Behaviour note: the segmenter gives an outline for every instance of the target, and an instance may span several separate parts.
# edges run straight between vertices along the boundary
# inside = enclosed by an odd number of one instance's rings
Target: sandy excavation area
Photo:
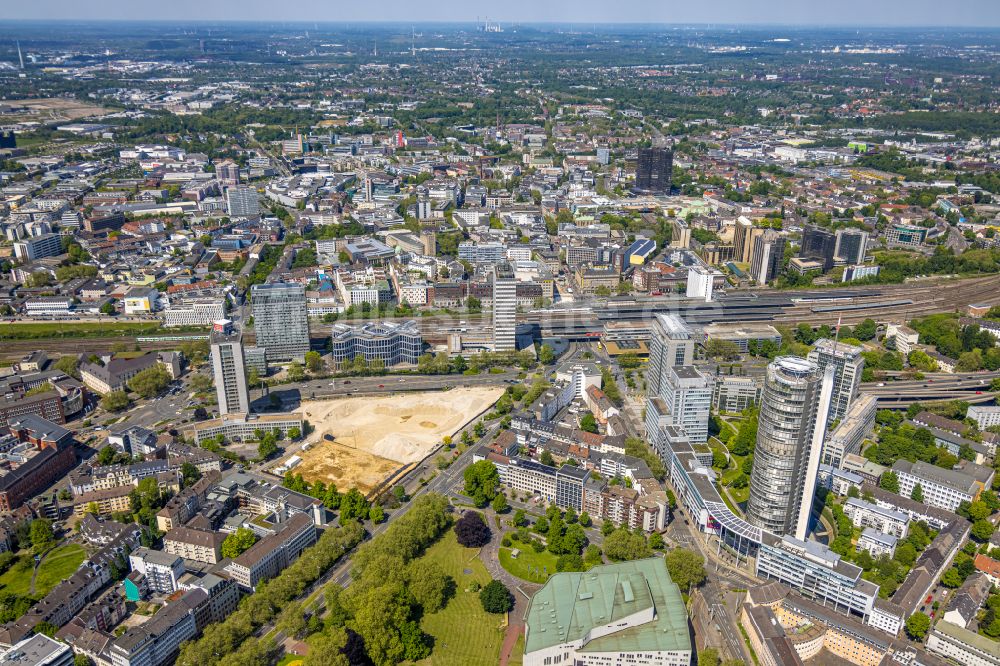
[[[315,429],[308,438],[312,448],[299,454],[304,461],[294,470],[309,481],[322,480],[327,483],[334,482],[341,491],[357,486],[363,492],[369,492],[383,481],[424,458],[441,443],[443,437],[453,435],[477,415],[486,410],[502,395],[504,389],[496,387],[470,387],[441,392],[406,393],[381,397],[360,397],[304,402],[298,411]],[[331,435],[334,441],[329,441],[325,435]]]

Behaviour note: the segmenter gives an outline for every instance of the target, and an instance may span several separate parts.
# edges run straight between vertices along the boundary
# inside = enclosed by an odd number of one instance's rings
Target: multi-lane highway
[[[879,402],[879,407],[904,408],[915,402],[926,402],[957,399],[972,403],[985,403],[994,399],[995,395],[991,390],[992,381],[1000,376],[1000,372],[979,372],[975,373],[951,374],[935,373],[926,375],[923,379],[917,380],[890,381],[862,384],[862,392],[876,396]]]
[[[486,372],[476,375],[389,375],[368,377],[328,378],[275,386],[269,389],[270,393],[277,394],[285,400],[317,399],[338,396],[382,394],[410,391],[427,391],[470,386],[493,386],[517,381],[519,370],[506,370],[501,373]],[[260,388],[251,390],[251,401],[262,398],[265,394]]]

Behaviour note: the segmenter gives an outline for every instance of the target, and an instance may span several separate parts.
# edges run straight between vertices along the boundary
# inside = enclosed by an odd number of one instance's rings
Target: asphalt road
[[[499,385],[508,382],[518,381],[519,370],[508,370],[502,373],[482,373],[478,375],[389,375],[370,377],[329,378],[279,385],[267,389],[272,393],[277,393],[286,401],[293,398],[306,399],[364,394],[394,393],[404,391],[427,391],[458,387]],[[255,401],[266,395],[262,389],[253,389],[251,393],[251,401]]]
[[[978,372],[974,373],[954,374],[935,373],[920,380],[890,381],[874,383],[866,383],[861,386],[862,392],[878,397],[880,407],[905,407],[913,402],[958,399],[970,402],[986,402],[993,399],[993,394],[990,389],[993,379],[1000,377],[1000,372]]]

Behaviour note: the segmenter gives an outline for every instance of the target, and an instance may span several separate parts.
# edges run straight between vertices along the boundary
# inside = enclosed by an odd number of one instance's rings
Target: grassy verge
[[[503,616],[488,614],[483,610],[478,593],[469,589],[473,582],[483,585],[487,584],[492,578],[479,558],[477,550],[465,548],[459,545],[452,530],[448,530],[438,542],[427,550],[423,557],[438,564],[456,581],[456,593],[443,610],[423,617],[421,621],[422,630],[434,637],[433,655],[418,663],[423,666],[435,664],[461,664],[469,666],[493,666],[498,663],[504,633],[501,627]]]
[[[522,633],[518,638],[512,651],[508,662],[508,666],[522,666],[523,662],[524,644],[524,637]]]
[[[507,571],[517,577],[527,581],[540,584],[546,582],[549,576],[556,572],[557,556],[547,551],[536,553],[530,546],[522,544],[516,540],[512,544],[520,551],[516,559],[511,555],[513,548],[501,548],[499,555],[500,564]]]
[[[157,332],[161,327],[160,322],[67,322],[56,321],[43,323],[23,323],[17,322],[0,324],[0,340],[24,340],[58,338],[79,338],[120,337],[144,335]]]

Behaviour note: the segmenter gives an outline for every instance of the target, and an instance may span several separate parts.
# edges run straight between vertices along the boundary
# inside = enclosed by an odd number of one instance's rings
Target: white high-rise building
[[[219,410],[222,415],[235,413],[244,414],[249,412],[249,397],[241,332],[233,327],[232,322],[228,320],[221,320],[214,323],[211,338],[211,353]]]
[[[512,266],[507,262],[502,262],[493,267],[493,343],[494,351],[516,351],[516,316],[517,304],[515,275]]]
[[[661,393],[669,415],[668,419],[671,425],[682,427],[692,443],[705,443],[708,439],[708,425],[712,401],[713,387],[712,377],[701,373],[695,366],[675,366],[669,369],[668,380]]]
[[[661,395],[661,387],[665,384],[670,369],[674,366],[688,366],[693,364],[695,340],[691,330],[682,318],[674,314],[657,314],[652,325],[649,360],[649,367],[646,374],[648,382],[648,393],[649,397]]]
[[[687,281],[686,296],[689,298],[698,298],[703,299],[707,302],[712,302],[715,278],[722,274],[708,267],[698,266],[693,266],[689,268]]]
[[[791,535],[804,542],[807,535],[826,425],[831,407],[834,379],[832,365],[823,371],[815,362],[797,357],[786,356],[777,358],[768,366],[762,395],[758,430],[746,517],[748,523],[778,535]]]
[[[253,187],[241,185],[230,186],[226,191],[227,209],[229,215],[233,217],[255,217],[260,215],[260,205],[257,191]]]
[[[834,420],[842,420],[847,414],[854,399],[858,396],[865,362],[862,354],[863,348],[838,342],[826,338],[816,341],[814,348],[808,355],[808,359],[817,364],[822,371],[831,366],[834,370],[834,382],[832,403],[827,423],[828,427]]]

